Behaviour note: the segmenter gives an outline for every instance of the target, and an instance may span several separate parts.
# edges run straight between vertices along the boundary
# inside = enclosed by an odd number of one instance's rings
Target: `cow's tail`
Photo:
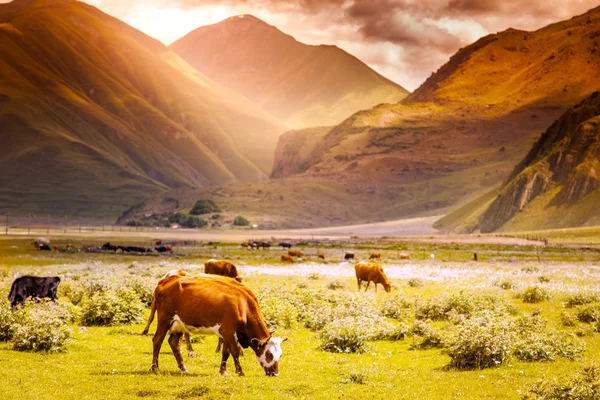
[[[150,315],[147,324],[144,329],[142,333],[142,335],[146,335],[147,334],[152,322],[153,322],[155,311],[156,313],[156,300],[154,295],[153,297],[153,302],[152,300]]]
[[[16,286],[17,280],[16,280],[12,282],[11,289],[8,296],[8,299],[10,303],[11,308],[12,308],[16,298],[17,293],[16,292]]]

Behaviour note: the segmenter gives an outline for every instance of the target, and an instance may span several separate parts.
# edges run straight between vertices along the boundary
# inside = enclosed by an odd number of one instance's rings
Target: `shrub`
[[[460,316],[468,318],[477,311],[490,310],[499,313],[514,313],[514,308],[501,298],[493,296],[475,296],[462,293],[445,296],[437,296],[430,299],[423,305],[417,305],[415,312],[417,319],[444,320],[448,320],[452,317],[456,320],[461,320]]]
[[[528,273],[535,273],[539,271],[539,268],[534,266],[529,266],[528,267],[524,267],[520,270],[523,272]]]
[[[233,224],[236,226],[248,226],[250,222],[249,221],[249,220],[242,216],[239,215],[235,217],[234,220]]]
[[[406,300],[403,296],[399,295],[395,295],[395,296],[385,301],[382,306],[380,312],[384,317],[392,318],[398,320],[404,320],[407,315],[408,311],[412,308],[412,304]]]
[[[327,288],[333,290],[342,289],[346,286],[344,284],[339,281],[335,280],[337,281],[330,282],[327,286]]]
[[[485,312],[480,315],[464,321],[458,326],[457,333],[451,343],[447,352],[451,359],[450,365],[459,369],[482,369],[497,366],[505,362],[510,354],[511,342],[511,327],[508,320],[505,316],[499,316],[490,312]]]
[[[547,289],[537,286],[533,286],[525,289],[519,296],[523,302],[528,303],[537,303],[549,300],[550,299],[550,295]]]
[[[222,211],[215,201],[208,199],[210,200],[198,200],[188,214],[195,215],[200,215],[219,212]]]
[[[576,306],[583,305],[596,302],[600,299],[597,293],[586,291],[579,292],[573,293],[567,296],[565,300],[565,307],[571,308]]]
[[[308,277],[309,280],[318,280],[320,276],[319,277],[319,273],[311,273]]]
[[[569,327],[573,327],[577,325],[577,320],[576,316],[571,313],[564,311],[563,311],[560,316],[560,321],[562,325],[562,326]]]
[[[130,289],[135,293],[137,297],[144,305],[149,306],[152,304],[153,297],[156,284],[154,280],[145,279],[134,276],[126,278],[128,279],[125,282],[125,286]]]
[[[561,357],[573,360],[584,351],[584,346],[574,341],[572,336],[568,335],[559,335],[552,332],[548,333],[540,333],[530,332],[525,337],[521,337],[516,343],[514,347],[513,353],[516,358],[522,361],[534,362],[535,361],[554,361],[556,358]]]
[[[445,339],[442,335],[439,330],[435,329],[429,322],[416,320],[409,333],[416,335],[413,343],[410,347],[410,349],[417,350],[432,348],[440,348],[445,347]]]
[[[569,376],[561,378],[560,380],[543,380],[531,386],[522,397],[523,400],[556,400],[560,399],[581,400],[590,400],[600,398],[600,366],[594,364],[585,367],[581,370]]]
[[[207,221],[199,217],[193,216],[189,216],[182,224],[182,226],[189,228],[200,228],[204,227],[208,224]]]
[[[14,334],[16,318],[15,320],[15,313],[19,312],[20,308],[15,310],[14,312],[11,310],[8,303],[4,301],[0,301],[0,341],[5,342],[11,340]]]
[[[397,341],[398,340],[403,340],[407,338],[410,334],[410,326],[404,323],[400,323],[400,324],[393,328],[388,331],[386,337],[384,339]]]
[[[513,282],[506,280],[505,281],[499,282],[496,284],[502,289],[507,290],[511,290],[516,288],[516,284],[513,283]]]
[[[73,319],[71,315],[65,311],[66,309],[58,305],[47,302],[37,304],[32,303],[15,323],[12,341],[14,349],[20,351],[39,351],[56,352],[63,351],[71,332],[67,324],[67,320]]]
[[[577,314],[577,319],[581,322],[587,323],[598,322],[600,319],[600,303],[591,303],[578,307],[576,312]]]
[[[137,295],[133,290],[126,288],[122,288],[115,291],[111,290],[96,293],[90,297],[86,297],[82,303],[81,318],[81,323],[86,326],[95,325],[106,326],[124,324],[129,324],[141,320],[141,316],[143,311],[143,306]]]
[[[327,351],[337,353],[362,353],[368,350],[366,342],[368,338],[368,333],[372,323],[371,319],[348,317],[336,320],[326,325],[321,333],[321,349]]]
[[[416,288],[419,288],[424,286],[424,281],[420,278],[413,278],[408,281],[408,286]]]
[[[548,283],[550,282],[550,278],[546,276],[542,276],[544,275],[538,277],[538,281],[541,283]]]

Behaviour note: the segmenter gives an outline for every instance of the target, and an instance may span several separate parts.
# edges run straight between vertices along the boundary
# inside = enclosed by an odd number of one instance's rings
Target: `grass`
[[[538,379],[565,375],[594,359],[600,348],[600,334],[590,333],[581,339],[586,342],[585,361],[567,361],[562,359],[545,363],[527,363],[514,360],[497,368],[475,371],[459,371],[447,368],[451,358],[438,349],[409,350],[412,340],[389,341],[385,340],[369,341],[369,351],[363,354],[337,354],[320,351],[320,335],[294,322],[288,329],[278,328],[277,335],[290,337],[285,343],[279,378],[267,378],[249,350],[241,360],[246,378],[218,376],[220,356],[214,353],[216,338],[210,337],[194,346],[199,358],[184,357],[190,373],[180,373],[167,343],[163,344],[160,360],[162,374],[151,374],[151,337],[139,336],[144,324],[120,327],[88,327],[72,326],[73,334],[66,352],[52,355],[16,352],[7,343],[0,344],[0,389],[6,399],[45,399],[50,392],[57,399],[221,398],[262,399],[291,398],[389,398],[391,392],[398,399],[517,398]],[[549,321],[551,328],[573,332],[587,326],[579,323],[574,327],[561,327],[562,303],[571,291],[598,289],[600,276],[591,266],[597,261],[597,254],[591,251],[575,252],[568,248],[547,249],[540,255],[534,247],[479,245],[480,262],[470,262],[475,245],[360,241],[321,244],[319,248],[331,262],[327,265],[313,260],[313,246],[300,246],[307,261],[300,265],[284,266],[278,260],[280,250],[248,251],[233,243],[218,243],[176,247],[177,257],[144,257],[97,254],[42,253],[29,246],[30,239],[10,237],[0,241],[0,263],[6,271],[4,278],[0,273],[0,293],[4,297],[14,275],[23,273],[52,274],[89,279],[114,279],[131,274],[153,279],[173,268],[192,270],[199,268],[206,259],[215,256],[234,260],[244,276],[244,282],[257,293],[263,288],[279,288],[284,293],[302,284],[308,291],[360,296],[370,303],[378,304],[395,295],[401,295],[410,301],[425,301],[436,296],[468,290],[477,294],[493,294],[501,297],[524,313],[538,313]],[[394,286],[392,293],[377,292],[357,293],[352,264],[340,262],[343,249],[353,249],[360,258],[375,249],[382,253],[382,263]],[[515,293],[532,285],[540,285],[553,293],[550,300],[536,304],[527,304],[516,298]],[[518,286],[513,290],[502,290],[493,284],[508,278]],[[421,288],[408,287],[408,279],[421,278],[426,284]],[[398,251],[409,251],[413,257],[410,261],[396,259]],[[76,246],[91,240],[74,236],[68,240]],[[345,287],[332,290],[326,288],[336,281]],[[444,331],[447,322],[436,322],[435,327]],[[431,251],[439,255],[434,262],[427,259]],[[549,277],[551,282],[539,283],[540,275]],[[319,279],[307,279],[315,273],[319,273]],[[121,240],[115,237],[96,242]]]

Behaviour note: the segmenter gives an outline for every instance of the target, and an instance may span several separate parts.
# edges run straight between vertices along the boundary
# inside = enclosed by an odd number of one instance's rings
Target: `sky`
[[[600,0],[84,0],[168,45],[198,27],[218,22],[234,15],[251,14],[308,44],[333,44],[356,56],[378,72],[412,91],[441,66],[459,49],[490,33],[495,33],[510,28],[534,30],[549,24],[581,14],[600,4]]]

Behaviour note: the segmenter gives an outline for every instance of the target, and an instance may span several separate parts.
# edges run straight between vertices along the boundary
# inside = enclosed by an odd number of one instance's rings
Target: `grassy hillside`
[[[330,125],[340,122],[358,110],[369,108],[380,103],[400,101],[409,92],[378,74],[355,57],[334,46],[310,46],[299,42],[275,28],[250,15],[234,16],[217,24],[199,28],[172,44],[171,49],[207,76],[241,93],[257,103],[265,110],[294,128]]]
[[[4,146],[0,154],[0,165],[3,169],[0,185],[2,211],[107,216],[115,216],[132,204],[165,189],[242,182],[255,182],[265,179],[272,165],[265,149],[273,148],[283,126],[247,101],[232,94],[230,103],[225,90],[208,80],[203,85],[183,61],[173,62],[166,47],[138,31],[84,3],[73,1],[20,0],[0,5],[0,121]]]
[[[516,167],[498,195],[479,220],[479,227],[484,232],[499,230],[507,231],[587,226],[600,223],[600,212],[597,206],[600,195],[600,181],[598,177],[598,161],[600,157],[600,92],[596,92],[583,101],[570,109],[547,130],[535,144],[527,156]]]

